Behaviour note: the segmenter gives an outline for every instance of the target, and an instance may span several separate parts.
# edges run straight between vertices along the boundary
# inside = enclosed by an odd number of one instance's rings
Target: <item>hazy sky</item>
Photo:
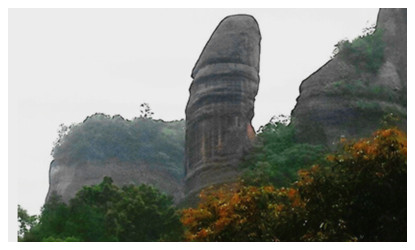
[[[144,102],[149,103],[157,119],[172,120],[185,118],[184,111],[189,95],[188,89],[192,80],[189,75],[205,44],[220,21],[227,15],[242,13],[254,15],[262,33],[259,90],[255,104],[255,115],[253,122],[255,129],[268,122],[273,115],[284,114],[289,115],[295,104],[301,81],[329,60],[336,43],[343,38],[353,39],[362,33],[362,29],[375,23],[378,9],[79,9],[10,9],[9,15],[9,141],[10,201],[20,204],[32,214],[38,214],[47,193],[49,164],[52,159],[50,153],[59,125],[82,122],[88,115],[100,112],[112,115],[119,114],[128,119],[139,115],[139,105]]]

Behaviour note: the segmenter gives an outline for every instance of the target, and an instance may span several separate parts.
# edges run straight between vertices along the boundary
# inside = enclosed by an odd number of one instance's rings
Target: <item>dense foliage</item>
[[[182,178],[184,174],[183,166],[184,158],[184,120],[169,122],[150,119],[147,110],[142,117],[131,120],[127,120],[119,116],[112,116],[101,114],[96,114],[86,118],[84,122],[67,127],[62,124],[59,137],[52,151],[52,155],[55,160],[65,163],[69,165],[77,163],[94,162],[101,162],[112,159],[124,162],[144,163],[153,167],[161,167],[167,169],[171,174],[177,178]]]
[[[327,157],[328,163],[313,166],[311,169],[299,170],[299,180],[289,188],[275,188],[271,186],[256,187],[237,184],[213,190],[201,194],[201,202],[196,210],[191,208],[183,210],[182,222],[186,227],[185,239],[189,241],[407,241],[407,154],[406,135],[397,129],[384,129],[376,132],[372,137],[353,142],[344,142],[343,150]]]
[[[351,42],[347,40],[343,40],[336,44],[336,52],[339,57],[355,66],[358,72],[367,72],[376,73],[384,61],[384,49],[385,45],[382,39],[383,34],[382,30],[377,30],[372,34],[366,34],[358,37]]]
[[[334,82],[326,86],[323,91],[329,95],[340,96],[338,95],[346,96],[350,96],[350,98],[361,97],[365,97],[357,100],[356,99],[356,103],[360,103],[367,102],[373,100],[380,100],[398,103],[402,102],[400,99],[402,95],[399,92],[390,90],[390,87],[379,85],[374,85],[369,83],[369,80],[355,79],[347,79]],[[357,106],[363,108],[362,105],[357,104]]]
[[[321,145],[314,145],[303,143],[297,143],[295,139],[294,128],[288,125],[289,118],[281,115],[259,129],[257,136],[258,142],[251,154],[247,156],[242,166],[245,170],[243,177],[246,184],[255,185],[273,185],[277,187],[288,186],[297,179],[297,171],[302,168],[309,167],[323,160],[327,149]]]
[[[200,195],[200,202],[197,208],[182,209],[181,219],[172,204],[172,200],[152,187],[143,185],[118,188],[108,176],[98,185],[83,188],[68,204],[63,203],[57,196],[53,196],[44,206],[39,217],[31,216],[22,208],[18,207],[18,217],[20,224],[19,241],[174,241],[178,240],[197,241],[407,241],[407,147],[406,134],[395,128],[385,128],[374,133],[373,137],[352,141],[342,141],[343,148],[338,152],[327,156],[325,160],[310,168],[299,169],[297,181],[286,187],[279,187],[267,178],[260,180],[266,174],[258,175],[256,185],[245,181],[204,190]],[[273,131],[288,131],[286,125]],[[268,128],[262,128],[265,134]]]
[[[176,241],[181,239],[182,229],[178,214],[172,204],[172,199],[161,193],[153,187],[144,185],[136,186],[131,185],[119,188],[113,184],[111,178],[105,177],[101,184],[85,187],[77,193],[76,197],[72,199],[68,205],[62,202],[58,196],[54,196],[45,204],[39,217],[39,222],[31,227],[29,231],[24,232],[24,236],[19,240],[26,241],[139,241]]]
[[[278,241],[282,238],[284,240],[296,240],[292,222],[300,220],[295,217],[299,214],[303,213],[303,205],[296,189],[289,189],[283,188],[277,189],[272,186],[258,187],[237,184],[233,185],[224,185],[218,189],[206,190],[200,194],[201,201],[197,209],[190,208],[183,210],[182,223],[187,229],[185,233],[185,239],[189,241]]]
[[[407,209],[407,147],[406,134],[396,129],[383,129],[374,133],[373,137],[361,139],[352,143],[345,143],[343,151],[337,154],[328,156],[329,167],[321,167],[315,171],[300,171],[301,180],[297,185],[301,194],[307,202],[306,206],[309,231],[308,236],[310,240],[343,240],[352,239],[362,241],[406,241]]]
[[[21,240],[22,238],[33,226],[37,224],[37,216],[33,215],[32,216],[28,214],[27,210],[23,209],[19,204],[18,206],[18,214],[17,212],[18,218],[19,228],[18,235],[18,239]]]

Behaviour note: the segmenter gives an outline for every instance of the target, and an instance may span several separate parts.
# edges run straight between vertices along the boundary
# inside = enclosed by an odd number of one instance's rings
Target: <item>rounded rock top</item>
[[[226,16],[219,24],[205,46],[192,72],[192,78],[196,77],[199,70],[208,65],[222,63],[243,64],[252,67],[259,72],[260,46],[261,36],[257,22],[253,16],[244,14]]]

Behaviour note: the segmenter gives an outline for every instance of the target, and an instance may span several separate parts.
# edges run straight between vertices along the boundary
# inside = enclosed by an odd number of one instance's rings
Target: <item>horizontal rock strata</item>
[[[186,109],[186,135],[185,192],[188,194],[197,192],[204,187],[234,180],[238,175],[237,166],[243,156],[251,146],[251,140],[256,136],[251,124],[254,113],[254,101],[258,90],[259,78],[260,33],[257,22],[252,16],[244,15],[234,15],[226,18],[219,24],[204,49],[192,72],[193,81],[190,87],[190,97]]]
[[[170,173],[159,168],[150,167],[144,163],[139,165],[131,163],[121,162],[115,159],[103,162],[83,164],[78,164],[70,165],[60,164],[56,161],[52,161],[49,172],[49,189],[46,200],[53,194],[61,195],[63,202],[68,202],[83,186],[87,186],[99,184],[105,176],[111,177],[116,185],[120,187],[126,185],[137,185],[144,184],[151,185],[168,194],[173,196],[175,202],[179,202],[183,197],[182,182],[173,177]]]

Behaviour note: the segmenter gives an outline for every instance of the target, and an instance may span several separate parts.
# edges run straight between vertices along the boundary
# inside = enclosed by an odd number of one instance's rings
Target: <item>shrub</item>
[[[340,58],[354,65],[357,71],[360,72],[364,71],[365,72],[376,73],[384,61],[384,49],[385,45],[382,39],[383,34],[382,30],[378,29],[373,34],[369,34],[361,36],[355,39],[351,43],[347,40],[343,40],[335,45],[337,54]]]

